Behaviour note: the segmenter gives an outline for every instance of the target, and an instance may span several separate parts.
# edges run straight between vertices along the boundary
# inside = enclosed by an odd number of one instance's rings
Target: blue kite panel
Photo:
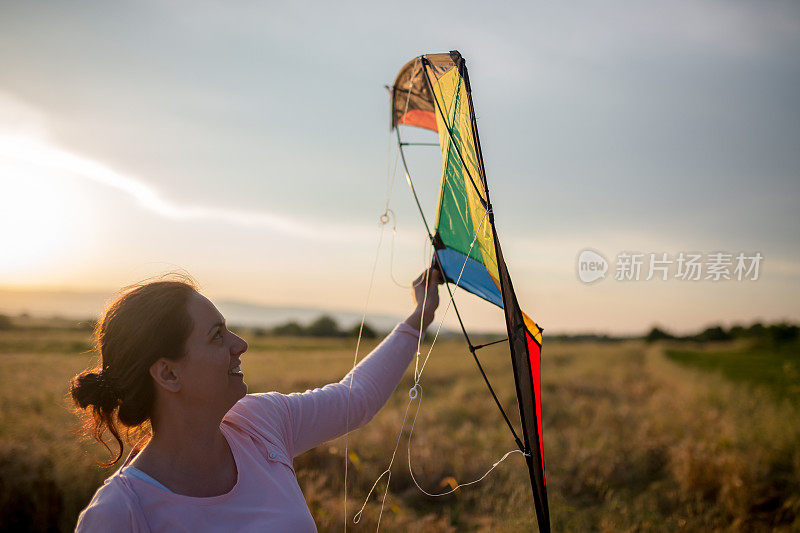
[[[502,295],[489,274],[485,266],[477,261],[449,248],[436,250],[447,277],[454,281],[458,279],[463,266],[464,270],[458,285],[462,288],[502,308],[503,306]]]

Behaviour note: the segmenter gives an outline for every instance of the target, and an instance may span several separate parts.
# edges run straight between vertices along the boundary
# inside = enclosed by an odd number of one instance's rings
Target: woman
[[[184,280],[160,281],[139,285],[118,298],[106,312],[96,331],[96,347],[102,358],[101,366],[85,371],[73,379],[71,393],[76,405],[88,411],[87,432],[102,442],[102,434],[108,429],[120,446],[114,465],[122,456],[122,431],[152,433],[144,448],[135,447],[120,469],[104,482],[78,520],[77,531],[189,531],[226,530],[249,531],[317,531],[292,469],[292,457],[367,423],[387,401],[417,350],[419,335],[431,323],[438,301],[439,272],[432,269],[422,274],[414,283],[415,311],[341,381],[312,391],[285,395],[274,392],[248,395],[240,362],[248,343],[227,329],[224,318],[209,300],[197,292],[192,283]]]

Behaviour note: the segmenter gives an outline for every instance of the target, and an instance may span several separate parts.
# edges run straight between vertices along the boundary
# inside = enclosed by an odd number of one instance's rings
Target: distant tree
[[[301,336],[306,333],[304,328],[298,323],[294,321],[291,321],[284,324],[274,327],[272,331],[274,335],[285,336]]]
[[[760,322],[754,322],[747,330],[747,335],[750,337],[759,338],[763,337],[765,333],[765,329],[764,325]]]
[[[306,331],[308,335],[316,337],[334,337],[341,336],[342,334],[336,321],[331,317],[327,315],[323,315],[318,318],[307,327]]]
[[[261,327],[256,327],[254,328],[253,328],[252,332],[255,337],[262,337],[267,336],[268,332],[265,328]]]
[[[772,344],[777,345],[788,343],[797,339],[799,329],[797,325],[781,323],[771,325],[766,328],[766,337]]]
[[[378,334],[367,322],[364,322],[363,329],[361,333],[362,338],[372,339],[377,338]],[[349,330],[348,334],[353,337],[357,337],[359,333],[360,328],[360,324],[356,324],[354,327]]]
[[[695,336],[695,340],[702,342],[714,342],[731,340],[732,336],[720,326],[714,326],[706,329],[702,332]]]
[[[741,325],[737,324],[729,328],[729,333],[732,338],[741,338],[747,336],[747,329]]]
[[[651,343],[656,341],[663,340],[674,339],[675,337],[671,334],[657,327],[653,327],[650,331],[644,338],[646,342]]]
[[[11,318],[6,315],[2,314],[0,314],[0,330],[8,330],[13,329],[14,325],[11,319]]]

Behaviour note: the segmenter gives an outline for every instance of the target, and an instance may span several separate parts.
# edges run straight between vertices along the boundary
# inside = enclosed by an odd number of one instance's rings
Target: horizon
[[[100,318],[106,302],[114,297],[119,291],[84,291],[73,289],[0,287],[0,315],[20,318],[26,316],[34,318],[74,321],[96,320]],[[362,312],[356,309],[273,305],[251,301],[224,299],[215,302],[234,327],[252,328],[271,327],[293,321],[305,325],[322,316],[332,316],[342,328],[346,329],[359,324]],[[758,323],[766,325],[783,323],[798,324],[794,319],[782,319],[768,320],[757,317],[750,320],[738,321],[713,320],[688,328],[675,330],[656,323],[642,330],[633,331],[581,330],[553,331],[544,332],[544,338],[564,336],[608,336],[614,338],[640,338],[655,328],[677,336],[689,336],[717,326],[727,329],[736,326],[748,327]],[[365,318],[365,323],[382,331],[388,331],[398,322],[404,319],[398,315],[374,314]],[[66,295],[89,298],[83,309],[95,310],[73,312],[75,308],[82,309],[72,300],[65,298],[62,304],[53,303],[52,298],[47,304],[35,303],[36,297],[48,296],[57,298]],[[474,330],[479,335],[506,334],[502,328]],[[15,293],[19,299],[10,304],[1,298],[9,293]],[[450,335],[459,333],[457,328],[443,327],[441,332]],[[260,319],[264,311],[275,312],[271,319]],[[239,307],[253,307],[250,312]]]

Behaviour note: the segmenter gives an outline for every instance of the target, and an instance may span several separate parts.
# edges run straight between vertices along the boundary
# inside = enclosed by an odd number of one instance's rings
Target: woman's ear
[[[162,357],[152,364],[149,371],[158,386],[168,392],[177,392],[181,390],[180,381],[175,371],[176,362]]]

